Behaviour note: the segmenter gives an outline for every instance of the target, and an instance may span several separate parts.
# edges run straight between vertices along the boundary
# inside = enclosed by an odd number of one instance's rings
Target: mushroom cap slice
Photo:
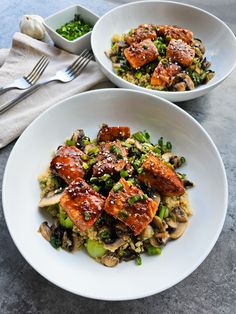
[[[186,229],[188,225],[188,222],[183,222],[185,223],[179,223],[178,222],[177,227],[174,232],[169,234],[169,237],[172,239],[177,239],[182,236]]]
[[[105,249],[110,250],[108,251],[114,252],[121,246],[124,244],[125,244],[125,240],[121,238],[118,238],[116,241],[110,244],[105,244],[103,245]]]
[[[53,205],[55,205],[59,203],[60,201],[60,199],[62,195],[62,193],[57,194],[49,195],[48,195],[42,198],[40,201],[38,206],[41,208],[46,207]]]
[[[116,266],[119,262],[119,259],[116,257],[108,255],[104,255],[101,259],[101,263],[104,265],[108,267],[112,267]]]

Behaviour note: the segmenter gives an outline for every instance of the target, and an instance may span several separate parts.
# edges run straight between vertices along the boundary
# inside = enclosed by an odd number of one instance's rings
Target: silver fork
[[[86,49],[79,55],[79,56],[71,65],[64,69],[59,71],[53,76],[45,80],[40,82],[18,96],[11,101],[0,106],[0,114],[1,114],[8,110],[12,107],[17,104],[21,101],[26,98],[40,88],[45,85],[51,82],[56,81],[60,82],[65,83],[69,82],[73,80],[81,73],[91,60],[93,57],[92,53]]]
[[[1,87],[0,90],[0,95],[8,91],[13,89],[17,89],[24,90],[29,88],[35,84],[41,76],[49,63],[49,59],[45,56],[42,56],[40,59],[29,74],[17,79],[12,83],[4,87]]]

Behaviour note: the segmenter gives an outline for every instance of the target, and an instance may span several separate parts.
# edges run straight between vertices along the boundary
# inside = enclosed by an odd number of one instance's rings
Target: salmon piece
[[[161,160],[153,154],[149,154],[149,155],[144,161],[141,167],[143,168],[143,172],[138,176],[138,180],[144,183],[148,186],[156,190],[161,194],[167,196],[176,196],[184,194],[185,190],[183,185],[181,181],[178,177],[176,173]]]
[[[167,57],[173,62],[177,62],[181,65],[185,67],[189,67],[192,63],[193,59],[195,55],[195,49],[190,46],[184,42],[180,39],[178,40],[172,39],[169,44],[167,48],[166,53]]]
[[[93,176],[101,176],[106,173],[106,174],[110,174],[113,175],[123,169],[128,169],[126,170],[131,171],[131,166],[129,162],[127,157],[128,155],[128,150],[127,148],[122,146],[120,141],[118,140],[119,141],[107,142],[99,147],[101,147],[99,154],[98,152],[97,161],[97,162],[93,167]]]
[[[56,156],[52,159],[50,166],[52,172],[62,178],[65,182],[69,184],[75,179],[78,177],[84,178],[84,171],[82,166],[83,162],[81,158],[81,156],[85,154],[79,149],[74,146],[63,146],[56,152]]]
[[[179,65],[171,63],[165,64],[164,64],[161,62],[160,61],[158,65],[155,69],[152,75],[151,79],[151,83],[152,85],[160,87],[160,89],[164,89],[167,86],[169,86],[174,76],[180,72],[181,71],[181,67]]]
[[[105,202],[105,197],[104,197],[94,190],[82,179],[78,177],[78,178],[73,181],[65,190],[62,195],[60,201],[60,205],[67,214],[71,220],[80,231],[84,231],[88,228],[92,226],[100,216]]]
[[[158,36],[170,36],[172,40],[173,39],[180,39],[187,43],[188,44],[192,44],[193,40],[193,33],[191,30],[180,28],[174,26],[168,25],[159,25],[161,26],[157,26],[157,30],[156,31]]]
[[[154,26],[151,24],[141,24],[138,28],[134,29],[132,29],[129,33],[125,35],[125,41],[130,45],[135,44],[133,43],[138,43],[146,39],[148,39],[155,40],[153,39],[157,38],[157,34],[155,30],[155,26]]]
[[[156,213],[158,205],[155,201],[145,195],[146,197],[131,204],[129,202],[132,198],[138,196],[143,196],[144,194],[140,189],[133,185],[128,183],[125,179],[121,178],[119,182],[122,186],[118,191],[114,191],[114,187],[110,192],[107,198],[105,203],[104,210],[109,214],[113,216],[121,221],[127,225],[134,233],[136,235],[140,234],[145,228],[152,220]]]
[[[156,47],[151,40],[152,39],[147,39],[139,43],[134,44],[129,47],[124,49],[124,54],[126,58],[130,64],[133,68],[137,69],[146,64],[154,60],[159,56],[158,51]]]
[[[103,142],[112,141],[119,139],[126,139],[130,137],[130,128],[126,126],[121,126],[109,127],[109,126],[105,124],[104,123],[98,133],[97,137],[97,141],[99,142]]]

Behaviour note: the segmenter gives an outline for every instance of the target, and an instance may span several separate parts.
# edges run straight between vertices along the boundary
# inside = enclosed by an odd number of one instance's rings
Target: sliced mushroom
[[[177,224],[176,221],[175,221],[172,219],[167,219],[166,221],[168,226],[173,229],[176,229],[177,228]]]
[[[116,266],[119,262],[119,259],[116,257],[108,255],[104,255],[101,259],[101,263],[104,265],[108,267],[112,267]]]
[[[154,247],[159,247],[160,246],[157,241],[157,240],[154,236],[149,239],[150,244]]]
[[[47,207],[49,206],[58,204],[60,201],[60,199],[62,195],[62,193],[54,194],[56,193],[50,193],[48,194],[40,200],[39,205],[38,205],[40,208]]]
[[[82,237],[79,236],[76,232],[72,232],[73,248],[73,250],[74,252],[79,250],[82,246],[84,241]]]
[[[200,49],[201,53],[204,54],[205,52],[205,48],[201,40],[196,38],[194,40],[194,46]]]
[[[204,81],[204,85],[206,83],[214,77],[215,73],[213,71],[209,70]]]
[[[166,243],[169,237],[169,236],[167,232],[156,232],[155,235],[156,241],[158,246],[163,245]]]
[[[52,233],[52,231],[47,222],[43,222],[40,226],[38,232],[40,232],[43,237],[48,241],[50,241]]]
[[[160,194],[156,192],[155,192],[152,197],[152,198],[157,204],[157,208],[159,206],[161,198],[160,199]]]
[[[162,158],[168,163],[169,163],[175,167],[173,168],[177,168],[180,167],[183,163],[183,162],[180,156],[178,156],[172,153],[166,153],[162,155]]]
[[[189,90],[195,89],[194,88],[194,84],[192,80],[189,75],[188,75],[185,73],[181,73],[177,74],[173,80],[171,86],[172,84],[173,90],[177,90],[178,92],[179,85],[176,85],[182,82],[185,84],[186,88],[184,89]],[[181,88],[183,88],[182,86],[181,84]]]
[[[188,217],[186,213],[180,206],[175,206],[177,207],[173,208],[172,213],[173,214],[175,215],[177,222],[186,222],[188,221]]]
[[[62,246],[61,246],[64,250],[69,251],[71,251],[73,248],[73,244],[72,240],[69,235],[67,231],[64,231],[62,239]]]
[[[143,240],[145,240],[149,239],[154,235],[154,231],[151,225],[147,225],[147,226],[143,231],[141,235]]]
[[[125,243],[125,240],[122,238],[118,238],[116,241],[110,244],[104,244],[104,248],[112,252],[114,252],[121,246]]]
[[[117,222],[115,226],[115,229],[116,235],[120,238],[124,237],[122,236],[127,236],[129,232],[128,228],[125,224],[121,222]]]
[[[76,147],[82,150],[84,150],[84,145],[83,141],[84,139],[88,139],[89,141],[89,138],[85,136],[84,130],[82,129],[77,129],[73,134],[71,138],[71,140],[75,142],[76,143]]]
[[[154,216],[153,221],[152,219],[153,224],[157,227],[160,232],[164,232],[166,229],[165,223],[161,220],[159,216]]]
[[[186,83],[184,82],[180,82],[178,83],[177,83],[173,86],[175,91],[177,91],[181,92],[186,90]]]
[[[177,228],[173,231],[175,232],[169,233],[169,237],[172,239],[177,239],[182,236],[188,225],[188,222],[183,222],[185,223],[179,223],[177,224]]]

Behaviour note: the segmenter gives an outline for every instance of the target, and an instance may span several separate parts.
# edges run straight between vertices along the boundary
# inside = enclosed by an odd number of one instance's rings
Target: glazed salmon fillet
[[[151,83],[152,85],[160,87],[160,89],[163,89],[170,84],[173,78],[176,74],[180,73],[181,69],[177,64],[172,64],[174,63],[168,64],[164,64],[161,62],[160,61],[158,65],[155,69],[152,75],[151,79]]]
[[[83,179],[77,178],[66,188],[61,197],[60,201],[60,205],[67,214],[71,220],[80,231],[84,231],[88,228],[92,226],[100,216],[105,202],[105,198],[97,192],[90,187]]]
[[[97,137],[97,141],[100,142],[104,142],[113,141],[119,139],[125,139],[130,137],[130,128],[126,126],[117,126],[109,127],[109,126],[105,124],[104,123],[98,133]]]
[[[125,36],[125,41],[130,45],[135,44],[133,43],[138,43],[146,39],[148,39],[155,40],[153,39],[157,38],[157,34],[155,30],[155,26],[154,28],[153,25],[149,24],[142,24],[137,28],[133,29],[126,35]]]
[[[142,182],[148,186],[156,190],[161,194],[167,196],[176,196],[184,194],[185,190],[183,185],[181,181],[178,177],[174,170],[173,170],[162,161],[162,160],[151,153],[144,161],[141,167],[143,168],[143,172],[138,176],[138,180]]]
[[[130,64],[133,68],[137,69],[146,64],[154,60],[158,57],[158,51],[156,47],[151,40],[152,39],[147,39],[139,43],[134,44],[129,47],[124,49],[124,54],[126,58]]]
[[[185,67],[189,67],[192,63],[193,59],[195,55],[195,49],[190,46],[180,39],[176,40],[177,39],[172,39],[169,43],[169,44],[166,51],[167,57],[173,62],[177,62],[181,65]]]
[[[113,175],[117,173],[122,169],[126,169],[131,171],[131,167],[127,157],[128,155],[128,150],[127,148],[122,146],[120,141],[118,140],[119,141],[107,142],[104,144],[100,145],[100,150],[98,155],[97,158],[97,162],[93,167],[93,176],[101,176],[106,173],[106,174],[110,174]]]
[[[150,198],[146,196],[144,199],[144,193],[137,187],[133,185],[128,183],[125,179],[121,178],[118,184],[122,187],[117,191],[114,190],[115,187],[111,190],[107,198],[105,203],[104,210],[108,213],[121,221],[127,225],[134,233],[136,235],[140,234],[145,228],[152,220],[156,213],[158,204]],[[135,197],[140,197],[140,199],[133,203]]]
[[[180,39],[187,43],[187,44],[191,44],[193,41],[193,33],[191,30],[180,28],[174,26],[168,25],[159,25],[161,26],[157,26],[157,30],[156,31],[158,36],[170,36],[172,40],[173,39]]]
[[[85,154],[79,149],[73,146],[61,146],[56,153],[56,155],[52,160],[50,166],[52,172],[62,178],[65,182],[69,184],[75,179],[78,177],[84,178],[84,171],[82,166],[83,162],[81,158],[81,156]]]

